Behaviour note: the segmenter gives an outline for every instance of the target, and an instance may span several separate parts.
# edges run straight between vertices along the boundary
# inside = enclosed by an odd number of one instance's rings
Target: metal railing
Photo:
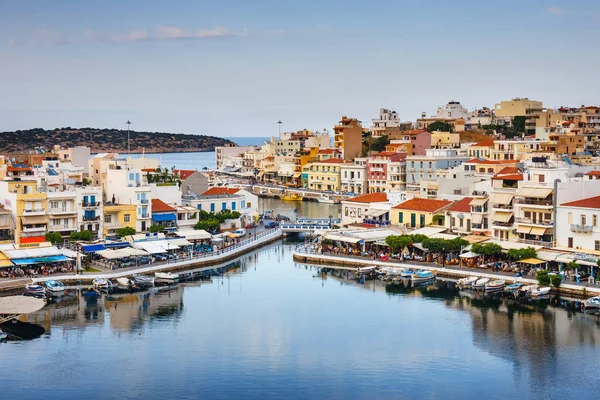
[[[512,205],[508,205],[502,204],[493,203],[492,205],[491,203],[491,208],[503,209],[508,210],[512,210],[513,208],[513,206]]]
[[[516,219],[515,217],[515,222],[520,223],[530,224],[534,225],[545,226],[549,227],[553,226],[553,221],[549,220],[541,220],[533,221],[532,219],[528,218],[517,217]]]
[[[550,200],[533,199],[527,198],[517,198],[519,197],[515,198],[515,203],[520,204],[534,205],[547,206],[552,206],[554,201]]]
[[[101,202],[82,202],[82,207],[96,207],[101,205]]]
[[[552,247],[553,245],[553,243],[551,242],[539,240],[521,239],[520,238],[516,240],[520,243],[528,244],[532,245],[536,245],[546,247]]]
[[[570,225],[570,230],[574,232],[587,233],[592,233],[593,229],[593,226],[589,225],[573,224]]]

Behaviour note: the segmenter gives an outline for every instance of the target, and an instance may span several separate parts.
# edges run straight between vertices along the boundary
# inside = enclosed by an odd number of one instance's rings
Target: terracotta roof
[[[404,159],[407,157],[407,153],[405,152],[396,152],[390,151],[392,152],[385,151],[377,153],[373,154],[372,153],[372,157],[378,156],[387,157],[395,156],[399,156],[400,159]]]
[[[429,212],[434,212],[438,210],[442,209],[453,203],[452,201],[444,200],[439,200],[419,198],[413,198],[395,206],[394,208],[398,209],[402,209],[418,211]]]
[[[351,163],[351,161],[335,158],[331,158],[331,159],[320,161],[315,162],[317,163],[321,163],[336,164],[347,163]]]
[[[412,130],[402,131],[401,134],[404,135],[417,135],[428,131],[420,129],[414,129]]]
[[[574,122],[572,121],[566,121],[562,123],[562,126],[568,126],[572,124]]]
[[[495,146],[494,145],[494,140],[486,140],[478,142],[471,146],[491,147]]]
[[[459,212],[463,212],[467,213],[470,212],[470,202],[474,199],[470,197],[466,197],[456,202],[446,210],[450,211]]]
[[[499,175],[504,175],[519,174],[520,172],[518,168],[514,167],[505,167],[496,174]]]
[[[341,153],[341,151],[337,149],[323,149],[318,151],[319,154],[328,154]]]
[[[579,200],[561,204],[561,206],[577,207],[588,208],[600,209],[600,196],[594,196],[596,197],[592,197]]]
[[[219,187],[212,187],[200,195],[202,196],[206,196],[225,195],[232,195],[238,192],[240,189],[235,188]]]
[[[170,206],[161,200],[159,199],[152,199],[152,213],[169,212],[177,211],[174,207]]]
[[[360,203],[368,203],[387,202],[388,200],[386,193],[381,193],[378,192],[374,193],[360,195],[346,200],[348,201]]]
[[[596,106],[587,106],[583,108],[587,109],[599,109],[600,107]]]
[[[466,162],[467,163],[485,164],[490,165],[514,164],[518,163],[518,161],[516,160],[492,160],[484,159],[474,158]]]
[[[156,169],[152,168],[143,168],[142,171],[145,172],[152,172],[152,173],[156,172]]]
[[[490,179],[501,180],[505,180],[518,181],[523,180],[523,175],[521,174],[516,174],[498,175],[498,174],[494,176]]]
[[[190,176],[196,172],[195,170],[175,170],[173,171],[177,174],[179,174],[180,178],[184,180],[190,177]]]
[[[592,176],[600,176],[600,170],[593,170],[595,171],[591,171],[585,174],[585,175]]]

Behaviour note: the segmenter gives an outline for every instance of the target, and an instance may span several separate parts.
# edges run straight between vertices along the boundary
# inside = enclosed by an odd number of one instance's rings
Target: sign
[[[596,256],[592,254],[580,253],[576,252],[575,254],[574,252],[574,259],[577,260],[591,262],[596,264],[599,258]]]

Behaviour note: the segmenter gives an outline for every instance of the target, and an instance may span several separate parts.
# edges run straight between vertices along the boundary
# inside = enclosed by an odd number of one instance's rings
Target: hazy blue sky
[[[54,1],[0,0],[0,131],[36,127],[85,126],[125,128],[129,118],[134,129],[209,134],[220,136],[267,136],[277,133],[277,121],[281,119],[285,130],[331,127],[343,115],[356,116],[368,125],[381,106],[396,109],[404,120],[415,120],[422,110],[432,114],[438,106],[454,98],[469,107],[491,106],[501,100],[519,96],[542,100],[546,106],[598,104],[600,89],[600,0],[544,1],[540,0],[470,1],[371,1],[281,0],[160,1],[90,0]]]

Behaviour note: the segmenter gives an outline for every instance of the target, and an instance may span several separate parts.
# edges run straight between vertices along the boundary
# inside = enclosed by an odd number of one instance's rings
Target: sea
[[[201,170],[205,167],[212,169],[216,168],[216,161],[215,152],[183,152],[179,153],[167,153],[145,154],[145,157],[159,159],[161,167],[181,169],[197,170]],[[225,139],[231,140],[241,146],[261,146],[265,141],[270,139],[267,137],[230,137]],[[141,157],[143,154],[132,154],[132,157],[137,158]]]

